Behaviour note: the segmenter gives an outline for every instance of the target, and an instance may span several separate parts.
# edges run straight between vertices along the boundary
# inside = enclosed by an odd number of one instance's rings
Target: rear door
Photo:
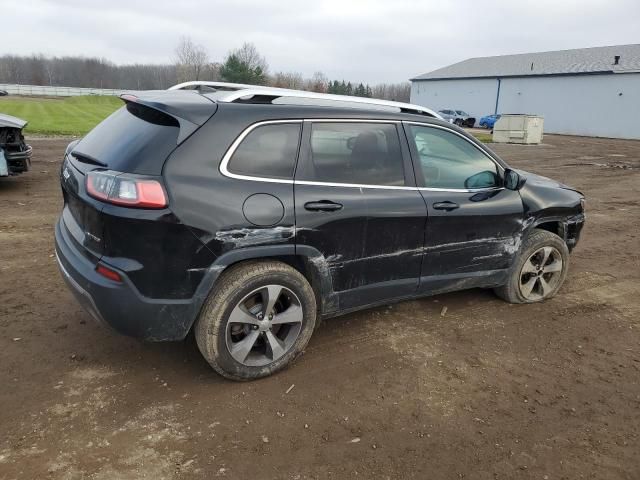
[[[414,294],[418,286],[426,213],[425,204],[415,185],[406,143],[400,141],[402,132],[398,122],[375,121],[314,120],[305,122],[301,153],[295,178],[296,245],[312,248],[320,253],[327,265],[334,289],[339,295],[340,309],[346,309],[379,302],[385,299]]]
[[[522,230],[523,207],[519,192],[505,189],[502,185],[502,167],[477,145],[462,135],[445,127],[406,123],[405,127],[416,169],[416,179],[427,205],[429,218],[426,229],[424,257],[421,276],[421,290],[428,290],[453,287],[483,285],[500,278],[511,264],[519,246],[520,234]]]

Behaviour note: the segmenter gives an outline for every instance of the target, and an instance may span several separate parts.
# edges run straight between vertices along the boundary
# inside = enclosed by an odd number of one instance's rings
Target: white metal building
[[[412,78],[411,102],[438,110],[445,109],[458,109],[466,111],[479,120],[482,116],[495,113],[515,113],[540,115],[544,117],[545,133],[553,133],[603,137],[640,139],[640,44],[635,44],[524,54],[473,58]]]

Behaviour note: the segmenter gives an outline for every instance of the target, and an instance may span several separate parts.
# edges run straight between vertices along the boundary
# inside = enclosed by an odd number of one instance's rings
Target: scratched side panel
[[[489,192],[475,193],[423,191],[429,210],[429,218],[425,243],[425,255],[422,276],[462,274],[508,268],[519,248],[522,237],[523,225],[523,207],[519,192],[502,189]],[[455,202],[460,206],[457,210],[449,211],[434,209],[433,204],[447,201]]]
[[[202,127],[193,138],[177,149],[166,164],[164,174],[170,197],[171,207],[176,215],[204,244],[217,258],[233,250],[287,244],[294,245],[295,221],[292,184],[231,179],[222,175],[219,170],[221,159],[238,135],[249,125],[264,118],[252,117],[249,109],[227,108],[221,104],[214,118]],[[243,207],[246,200],[254,194],[267,194],[279,199],[283,207],[283,216],[276,224],[262,227],[254,225],[245,218]]]

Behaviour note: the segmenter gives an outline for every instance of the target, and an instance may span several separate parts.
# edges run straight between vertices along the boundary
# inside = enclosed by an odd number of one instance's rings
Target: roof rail
[[[192,87],[210,87],[219,92],[229,92],[216,96],[216,101],[225,102],[252,103],[262,103],[266,100],[281,100],[277,103],[287,103],[285,99],[289,99],[289,104],[335,106],[354,108],[361,108],[366,105],[375,109],[399,111],[405,113],[421,114],[441,119],[441,115],[430,109],[422,106],[406,103],[362,97],[328,94],[272,87],[209,81],[190,81],[172,86],[168,90],[177,90]]]

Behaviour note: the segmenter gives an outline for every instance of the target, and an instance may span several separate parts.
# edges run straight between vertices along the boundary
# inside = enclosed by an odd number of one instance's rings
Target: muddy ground
[[[145,345],[102,329],[77,305],[60,278],[53,256],[53,225],[62,205],[57,176],[66,139],[32,140],[36,155],[31,173],[0,181],[0,479],[124,479],[259,478],[580,479],[639,479],[640,467],[640,142],[553,136],[546,136],[544,146],[495,146],[496,150],[514,165],[572,184],[586,193],[588,217],[582,240],[573,255],[569,278],[557,298],[540,305],[513,306],[496,299],[490,291],[473,290],[394,305],[327,321],[316,333],[303,357],[291,368],[271,378],[251,383],[231,383],[216,375],[202,359],[192,338],[182,343]]]

